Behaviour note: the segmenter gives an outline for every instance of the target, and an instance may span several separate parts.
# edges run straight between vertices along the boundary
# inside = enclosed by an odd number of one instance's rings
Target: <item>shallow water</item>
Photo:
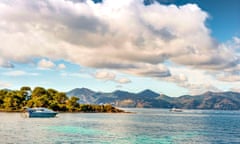
[[[161,109],[128,109],[126,111],[137,112],[133,114],[113,114],[91,113],[78,113],[73,114],[71,113],[59,114],[57,118],[22,118],[19,113],[0,113],[0,144],[6,144],[16,143],[19,144],[30,144],[35,143],[48,144],[70,144],[81,143],[104,144],[186,144],[195,144],[204,143],[202,144],[240,143],[240,111],[224,111],[190,110],[185,110],[182,112],[176,113]]]

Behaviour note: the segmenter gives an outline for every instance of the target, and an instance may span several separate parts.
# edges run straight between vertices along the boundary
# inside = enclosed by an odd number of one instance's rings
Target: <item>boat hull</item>
[[[170,109],[170,112],[182,112],[182,109],[179,109],[174,108]]]
[[[45,118],[56,117],[57,113],[56,112],[48,113],[41,113],[31,112],[33,113],[29,113],[28,116],[30,118]]]

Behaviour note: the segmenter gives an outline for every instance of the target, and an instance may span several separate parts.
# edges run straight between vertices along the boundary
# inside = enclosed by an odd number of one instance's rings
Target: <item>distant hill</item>
[[[178,98],[177,99],[177,103],[176,103],[179,107],[189,109],[212,109],[231,110],[239,110],[240,108],[240,93],[232,92],[207,92],[205,93],[200,95],[192,96],[182,96]]]
[[[147,98],[152,98],[150,97],[154,98],[159,96],[161,94],[159,94],[148,89],[145,90],[141,92],[136,94],[138,97],[142,97],[142,98],[146,97]]]
[[[95,94],[97,94],[93,91],[89,89],[85,88],[76,88],[66,93],[68,96],[75,96],[81,99],[78,101],[81,103],[86,103],[90,104],[91,103],[95,103],[96,97],[94,97]]]
[[[157,93],[151,90],[145,90],[141,92],[137,93],[131,93],[126,91],[122,91],[118,90],[110,93],[96,92],[86,88],[77,88],[67,92],[67,96],[75,96],[80,99],[79,103],[96,104],[104,104],[109,103],[119,107],[131,107],[154,108],[171,108],[173,107],[187,109],[208,109],[231,110],[240,110],[240,93],[232,92],[207,92],[203,94],[199,95],[192,96],[190,95],[186,95],[178,97],[170,97],[166,95]]]

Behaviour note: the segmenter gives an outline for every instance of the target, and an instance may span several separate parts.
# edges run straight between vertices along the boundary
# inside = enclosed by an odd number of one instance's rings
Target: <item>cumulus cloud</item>
[[[111,81],[121,84],[126,84],[131,82],[132,81],[127,78],[117,78],[115,73],[103,70],[101,71],[97,71],[93,76],[97,79],[102,80]]]
[[[37,64],[39,69],[56,69],[61,70],[66,69],[66,65],[62,63],[61,63],[57,65],[52,61],[50,60],[45,59],[41,59],[38,63],[39,64]]]
[[[204,93],[207,91],[218,92],[221,90],[214,86],[215,80],[208,77],[212,76],[210,74],[206,75],[204,71],[200,71],[195,69],[190,69],[184,68],[180,67],[182,68],[171,68],[171,69],[173,73],[170,77],[164,77],[159,79],[162,80],[174,83],[183,88],[185,88],[187,89],[189,94],[194,95],[196,95]]]
[[[121,84],[123,84],[132,83],[130,82],[132,81],[127,78],[119,78],[121,79],[116,79],[116,83],[117,82]]]
[[[51,69],[56,67],[56,66],[52,61],[44,59],[40,60],[38,63],[38,67],[41,69]]]
[[[216,78],[218,80],[226,82],[239,82],[240,80],[240,63],[239,65],[240,59],[237,59],[234,64],[234,67],[229,67],[217,72],[215,72]],[[228,49],[227,48],[233,52],[235,52],[239,57],[240,53],[240,38],[236,37],[233,37],[232,40],[230,40],[220,46],[224,49]]]
[[[58,67],[58,69],[65,69],[66,68],[65,64],[59,64]]]
[[[105,0],[101,3],[96,4],[90,0],[76,2],[65,0],[43,0],[39,1],[19,0],[0,1],[0,15],[1,19],[0,24],[0,37],[1,41],[0,50],[0,66],[11,67],[11,62],[19,62],[24,63],[29,61],[33,58],[45,58],[53,60],[62,59],[84,66],[89,67],[119,70],[126,73],[149,77],[167,77],[171,76],[171,71],[163,64],[167,60],[179,64],[204,69],[220,70],[236,66],[239,62],[239,56],[235,54],[236,49],[229,48],[228,45],[222,45],[214,41],[210,34],[210,30],[206,27],[205,22],[209,15],[194,4],[189,4],[178,7],[174,5],[163,5],[156,3],[146,6],[139,0],[123,0],[119,1],[113,0]],[[39,62],[39,67],[44,68],[52,68],[57,66],[53,62],[44,59]],[[112,75],[105,74],[106,79],[114,79]],[[99,74],[99,78],[104,78],[104,75]],[[239,38],[235,38],[236,43],[239,42]]]
[[[205,70],[201,70],[190,68],[176,66],[174,67],[170,67],[170,69],[172,72],[172,76],[164,78],[161,78],[161,80],[166,80],[164,81],[172,82],[183,88],[187,89],[189,94],[194,95],[205,93],[206,91],[219,92],[221,91],[217,86],[225,85],[220,81],[216,80],[213,76],[215,76],[217,75],[215,71],[212,71],[212,73],[206,72]]]
[[[99,71],[95,73],[94,76],[96,79],[105,80],[115,80],[116,75],[114,73],[106,71]]]
[[[240,38],[238,37],[233,37],[233,39],[236,45],[237,44],[239,48],[240,44]]]

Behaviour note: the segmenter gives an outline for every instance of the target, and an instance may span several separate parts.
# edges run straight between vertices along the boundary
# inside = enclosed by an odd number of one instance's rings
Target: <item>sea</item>
[[[20,113],[0,113],[0,144],[240,144],[240,111],[193,110],[183,110],[183,112],[171,112],[167,109],[144,109],[133,108],[124,110],[133,113],[117,113],[113,114],[109,113],[61,113],[55,118],[23,118]]]

